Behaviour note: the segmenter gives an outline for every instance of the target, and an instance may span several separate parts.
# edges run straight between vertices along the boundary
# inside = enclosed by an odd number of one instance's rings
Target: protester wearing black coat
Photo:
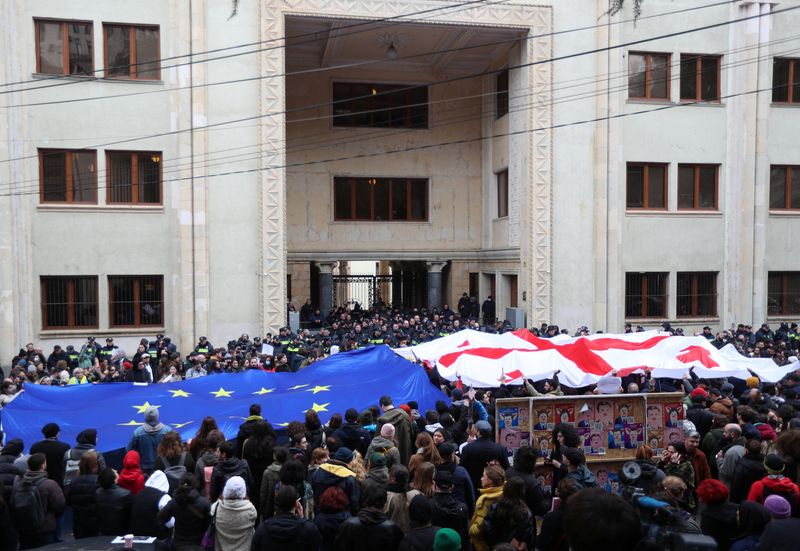
[[[66,490],[66,502],[73,510],[73,532],[75,539],[79,539],[96,536],[98,532],[98,524],[96,511],[95,496],[98,485],[98,474],[82,474],[72,479]]]
[[[735,466],[730,491],[730,501],[733,503],[740,503],[746,500],[751,486],[765,477],[767,473],[763,465],[763,458],[760,453],[752,454],[748,450]]]
[[[109,488],[97,488],[95,495],[95,502],[97,510],[97,519],[99,532],[103,535],[124,535],[128,530],[131,513],[132,497],[129,490],[119,487],[116,483]]]
[[[404,536],[402,530],[388,518],[382,509],[371,507],[363,507],[356,516],[351,518],[344,522],[341,526],[335,542],[335,550],[340,551],[396,551]]]
[[[211,520],[210,505],[207,499],[199,494],[196,489],[198,479],[192,474],[187,474],[182,477],[174,497],[158,514],[158,521],[165,526],[172,517],[175,521],[171,543],[172,549],[179,549],[183,547],[199,546]]]
[[[57,483],[58,485],[63,487],[64,477],[65,472],[64,457],[65,453],[70,449],[70,445],[57,439],[60,429],[55,423],[49,423],[41,430],[47,438],[32,445],[29,451],[31,454],[40,453],[44,453],[46,457],[46,468],[49,478]]]
[[[320,533],[312,522],[297,516],[293,513],[280,512],[271,518],[263,522],[257,529],[254,536],[252,547],[253,551],[318,551],[321,540]]]
[[[505,449],[500,445],[491,440],[490,436],[491,432],[491,428],[489,425],[489,433],[482,433],[477,440],[463,448],[461,465],[467,470],[473,483],[473,488],[481,488],[481,484],[480,480],[483,474],[483,470],[490,461],[496,461],[505,469],[509,468],[508,458]],[[485,421],[481,421],[476,425],[481,425]],[[482,428],[478,426],[479,430]]]

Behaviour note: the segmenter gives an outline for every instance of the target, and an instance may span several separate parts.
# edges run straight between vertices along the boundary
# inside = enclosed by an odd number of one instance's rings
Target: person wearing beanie
[[[714,479],[706,479],[699,484],[696,491],[699,502],[705,504],[700,517],[701,532],[711,537],[716,541],[718,551],[729,551],[731,544],[731,536],[736,533],[737,525],[737,506],[728,501],[729,491],[727,487],[719,481]]]
[[[758,389],[760,385],[760,381],[758,377],[752,376],[750,377],[749,377],[745,380],[747,388],[752,389]]]
[[[144,473],[150,473],[154,471],[158,446],[165,435],[173,430],[159,421],[159,414],[157,408],[151,407],[145,413],[145,421],[141,426],[136,428],[129,442],[126,447],[126,451],[136,450],[140,454],[141,468]]]
[[[59,486],[63,487],[65,468],[63,459],[66,452],[70,449],[70,445],[64,442],[59,441],[60,429],[59,425],[51,422],[43,426],[41,431],[45,439],[32,445],[29,451],[31,455],[38,453],[44,453],[47,459],[47,465],[46,467],[48,478],[56,482]]]
[[[429,502],[431,521],[434,525],[453,529],[461,536],[463,543],[468,541],[469,522],[471,517],[468,513],[467,508],[464,504],[454,498],[453,494],[454,488],[454,477],[448,470],[435,470],[433,484],[434,493]]]
[[[76,440],[77,444],[65,453],[63,460],[65,468],[65,485],[69,483],[69,479],[77,475],[78,465],[81,457],[88,451],[94,451],[97,453],[98,473],[102,471],[106,468],[106,463],[102,454],[96,450],[97,440],[97,430],[90,428],[82,431],[77,435]]]
[[[458,551],[461,547],[461,538],[457,532],[448,528],[442,528],[437,531],[435,535],[432,549],[435,551]]]
[[[783,497],[776,495],[769,495],[765,501],[765,507],[773,520],[767,524],[755,551],[800,551],[800,518],[790,517],[791,511],[791,506]]]
[[[393,425],[395,430],[394,440],[399,453],[401,463],[407,466],[412,450],[412,421],[410,415],[401,409],[395,408],[391,396],[385,395],[380,398],[379,404],[382,414],[379,418],[377,425],[379,430],[387,424]]]
[[[377,486],[386,491],[389,483],[387,460],[386,455],[376,452],[367,458],[367,473],[365,478],[361,483],[361,492],[364,493],[369,486]]]
[[[800,490],[797,485],[784,475],[785,467],[785,463],[779,455],[773,453],[766,456],[763,464],[767,474],[764,478],[752,485],[747,497],[748,501],[755,501],[763,504],[768,496],[775,495],[781,496],[788,501],[792,508],[796,507],[800,498]]]
[[[211,514],[215,524],[215,550],[220,551],[237,551],[241,549],[250,549],[257,517],[256,510],[247,493],[247,487],[243,478],[239,476],[233,476],[227,480],[223,490],[222,499],[211,505]]]
[[[354,455],[353,451],[346,447],[340,447],[332,458],[320,466],[313,474],[310,481],[314,495],[321,496],[330,487],[340,487],[345,493],[348,500],[348,509],[353,516],[358,512],[361,490],[355,474],[349,467],[350,462],[353,461]],[[316,499],[314,505],[315,513],[319,513],[320,501]]]
[[[436,447],[441,459],[441,463],[435,466],[436,473],[446,471],[452,476],[453,484],[452,496],[457,500],[466,506],[470,517],[474,511],[475,499],[475,490],[468,472],[460,465],[458,465],[456,454],[458,447],[453,442],[443,442]]]
[[[386,456],[386,464],[389,469],[394,465],[402,463],[401,455],[398,447],[395,442],[396,430],[393,424],[384,424],[380,429],[379,433],[373,438],[369,445],[364,460],[368,460],[373,454],[378,453]]]

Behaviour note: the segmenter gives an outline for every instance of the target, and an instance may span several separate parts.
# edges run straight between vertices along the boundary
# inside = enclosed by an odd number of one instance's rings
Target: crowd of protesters
[[[430,411],[419,411],[417,403],[396,404],[386,395],[369,409],[337,411],[324,426],[313,409],[281,430],[262,417],[260,405],[253,404],[234,438],[227,439],[213,417],[206,417],[195,435],[187,441],[159,420],[157,408],[146,411],[144,423],[132,432],[121,471],[108,468],[97,448],[97,430],[86,428],[72,445],[60,441],[57,420],[41,428],[44,439],[31,445],[13,438],[0,450],[0,549],[35,548],[71,533],[75,538],[130,533],[157,538],[162,549],[275,550],[526,550],[556,551],[669,549],[674,537],[706,537],[710,550],[800,550],[800,492],[797,485],[800,463],[800,374],[793,371],[776,384],[766,384],[753,377],[745,381],[692,379],[671,382],[685,391],[684,442],[671,442],[660,455],[644,444],[635,451],[639,474],[615,473],[623,485],[622,496],[609,493],[588,469],[573,424],[557,424],[552,432],[555,449],[540,454],[536,442],[518,448],[512,456],[493,436],[496,399],[514,395],[638,391],[638,382],[615,381],[616,388],[563,389],[556,380],[469,391],[442,382],[447,398]],[[553,468],[553,488],[543,488],[536,469]]]
[[[425,309],[397,310],[379,302],[369,310],[362,310],[358,305],[333,309],[323,321],[309,301],[300,309],[304,327],[295,333],[288,327],[281,328],[278,333],[252,337],[247,334],[216,347],[202,336],[192,350],[181,353],[169,337],[158,335],[152,340],[142,338],[136,350],[125,350],[115,345],[112,337],[106,338],[103,345],[92,336],[80,345],[55,346],[47,353],[29,342],[11,361],[11,365],[4,375],[0,394],[0,408],[27,384],[64,385],[117,382],[170,382],[219,373],[233,373],[251,369],[282,372],[295,372],[331,354],[384,343],[394,348],[415,345],[448,335],[465,328],[492,333],[502,333],[513,329],[508,322],[496,320],[494,303],[490,296],[479,306],[477,299],[464,293],[455,312],[447,305],[429,312]],[[719,348],[732,343],[743,356],[772,358],[779,366],[797,361],[800,337],[796,323],[782,323],[774,332],[766,323],[754,331],[751,326],[741,324],[735,329],[713,332],[709,326],[697,333]],[[529,330],[537,336],[549,338],[570,332],[555,325],[542,324]],[[664,322],[659,329],[682,336],[683,330]],[[591,333],[585,325],[574,331],[574,336],[585,336]],[[626,323],[624,332],[643,331],[643,327]]]

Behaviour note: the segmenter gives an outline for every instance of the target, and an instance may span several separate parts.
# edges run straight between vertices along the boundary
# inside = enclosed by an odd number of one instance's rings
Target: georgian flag
[[[580,387],[595,383],[602,377],[614,373],[621,376],[636,372],[650,371],[654,377],[680,378],[691,369],[700,377],[715,378],[727,377],[748,378],[753,371],[761,380],[774,382],[796,369],[796,365],[778,366],[770,359],[742,357],[730,343],[719,351],[703,337],[681,337],[655,331],[624,334],[597,334],[585,337],[570,337],[562,334],[548,340],[536,337],[525,328],[510,333],[498,335],[466,330],[410,348],[394,349],[397,353],[409,359],[417,359],[435,363],[441,376],[448,380],[460,379],[465,384],[478,387],[495,387],[501,384],[522,384],[524,378],[538,380],[549,378],[558,373],[560,382],[570,387]]]

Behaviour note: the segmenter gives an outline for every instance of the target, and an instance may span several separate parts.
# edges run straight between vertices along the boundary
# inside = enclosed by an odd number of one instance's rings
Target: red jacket
[[[135,495],[144,488],[144,477],[140,467],[140,455],[136,450],[130,450],[125,456],[123,462],[123,468],[118,477],[117,484],[121,487],[130,491],[132,496]]]
[[[785,497],[794,495],[794,501],[790,503],[794,508],[800,498],[800,488],[788,478],[782,475],[777,476],[769,475],[752,485],[747,497],[747,501],[756,501],[763,504],[767,495],[774,494],[779,494]],[[769,489],[769,493],[765,494],[767,488]]]

